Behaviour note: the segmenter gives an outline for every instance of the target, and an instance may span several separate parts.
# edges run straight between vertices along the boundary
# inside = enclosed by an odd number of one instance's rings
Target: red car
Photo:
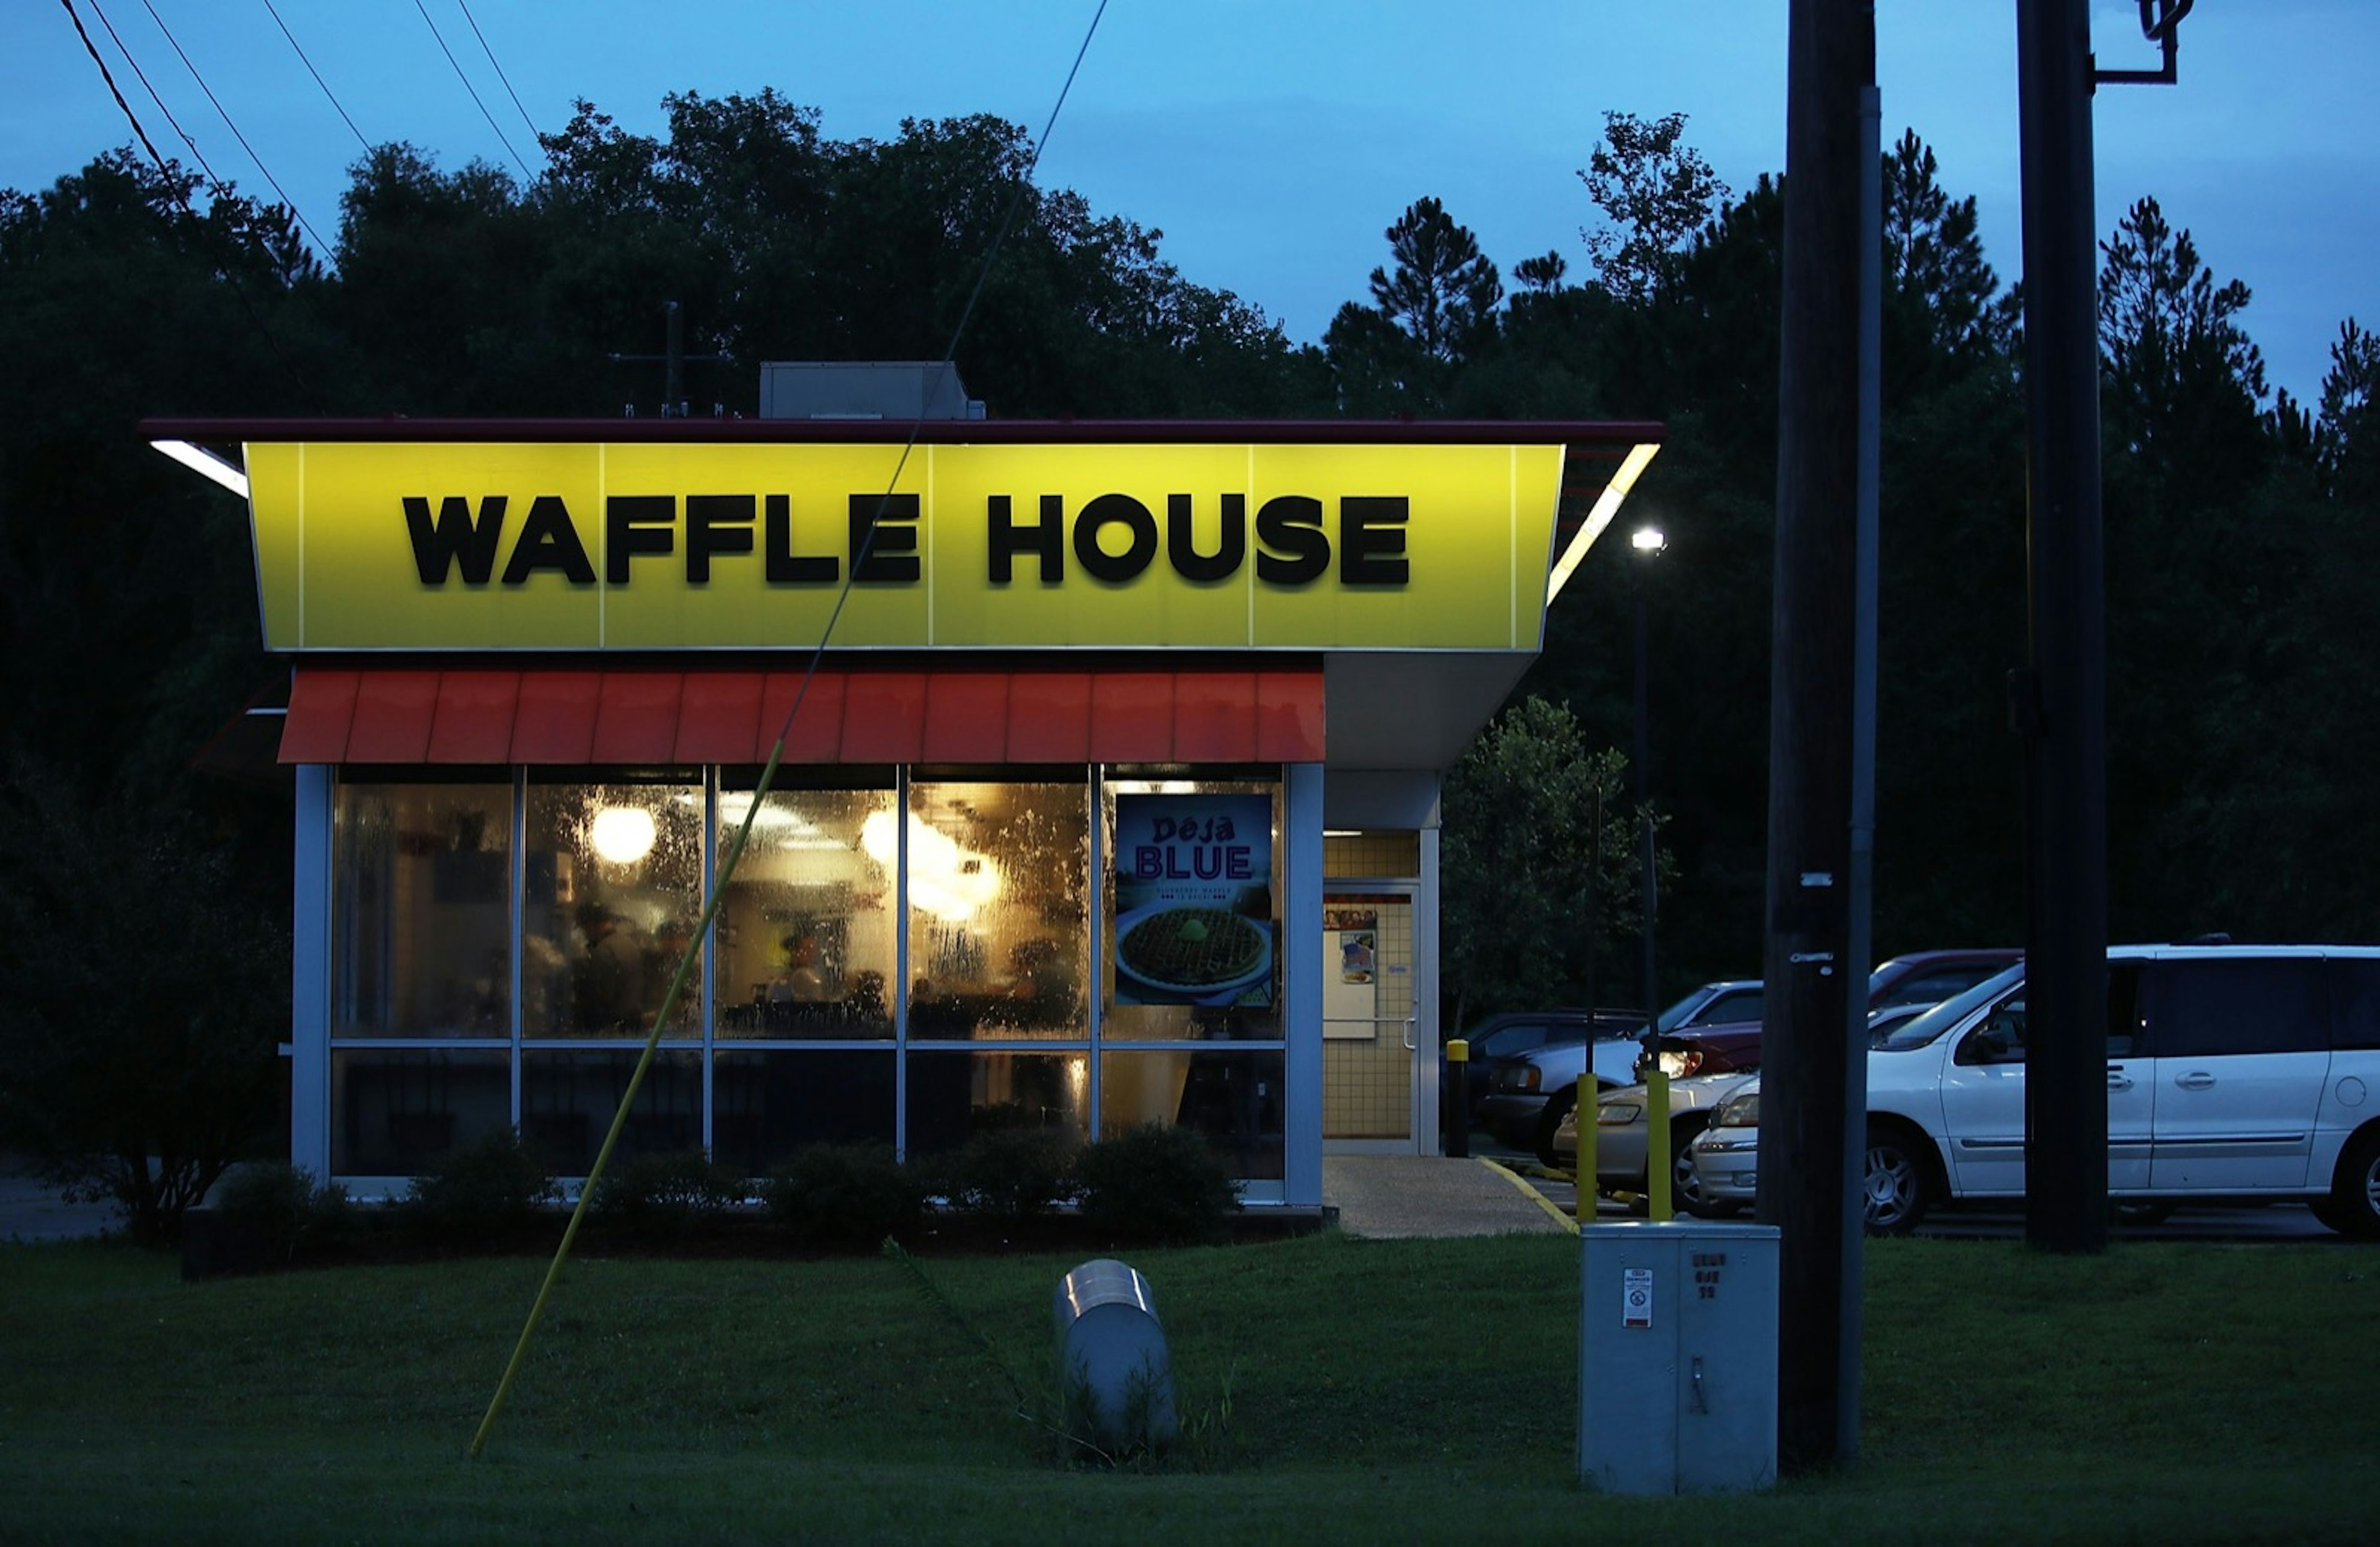
[[[1872,1018],[1882,1012],[1906,1006],[1927,1006],[1953,996],[2022,958],[2022,951],[2011,948],[1932,950],[1894,957],[1876,967],[1869,980],[1868,1013]],[[1698,1025],[1661,1038],[1660,1052],[1670,1077],[1756,1069],[1760,1064],[1761,1021]],[[1641,1080],[1648,1070],[1641,1056],[1636,1072]]]

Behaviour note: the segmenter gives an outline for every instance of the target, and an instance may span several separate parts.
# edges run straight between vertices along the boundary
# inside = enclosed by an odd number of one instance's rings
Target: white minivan
[[[2155,1205],[2203,1200],[2301,1199],[2333,1230],[2380,1237],[2380,947],[2189,944],[2111,947],[2108,965],[2108,1189],[2111,1200]],[[2024,1191],[2025,987],[2021,965],[1916,1017],[1868,1052],[1864,1188],[1867,1227],[1877,1234],[1906,1230],[1941,1200],[2020,1199]],[[1715,1202],[1751,1200],[1756,1187],[1759,1093],[1755,1084],[1723,1103],[1691,1151],[1704,1197]]]

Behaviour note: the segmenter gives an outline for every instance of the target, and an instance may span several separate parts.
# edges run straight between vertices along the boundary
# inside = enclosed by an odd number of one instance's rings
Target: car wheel
[[[1864,1175],[1864,1224],[1870,1235],[1905,1234],[1921,1220],[1932,1201],[1930,1175],[1924,1158],[1900,1132],[1873,1125],[1867,1129]]]
[[[1549,1099],[1544,1110],[1536,1137],[1536,1148],[1540,1161],[1549,1168],[1561,1169],[1567,1158],[1554,1149],[1553,1142],[1556,1129],[1576,1103],[1575,1087],[1569,1090],[1559,1092]],[[1577,1158],[1572,1154],[1566,1162],[1575,1170]]]
[[[2358,1136],[2348,1147],[2338,1171],[2327,1210],[2316,1210],[2316,1217],[2327,1226],[2341,1233],[2368,1238],[2380,1236],[2380,1128],[2372,1128]]]
[[[1679,1211],[1698,1218],[1722,1218],[1737,1212],[1738,1204],[1713,1202],[1703,1196],[1698,1175],[1689,1152],[1692,1142],[1706,1125],[1695,1124],[1684,1127],[1682,1133],[1673,1131],[1671,1174],[1673,1201]]]

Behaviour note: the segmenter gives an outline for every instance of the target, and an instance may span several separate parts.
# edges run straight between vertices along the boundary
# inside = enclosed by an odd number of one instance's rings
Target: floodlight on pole
[[[1656,969],[1657,847],[1649,782],[1648,598],[1652,561],[1666,550],[1665,535],[1658,526],[1645,525],[1631,532],[1631,546],[1645,564],[1634,578],[1635,669],[1634,674],[1634,757],[1640,830],[1642,990],[1647,1018],[1644,1038],[1648,1128],[1646,1175],[1649,1216],[1658,1222],[1671,1218],[1668,1075],[1661,1061],[1657,1015],[1659,1005]]]

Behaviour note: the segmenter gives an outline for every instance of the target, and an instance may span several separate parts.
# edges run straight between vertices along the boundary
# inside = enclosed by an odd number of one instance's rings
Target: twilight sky
[[[1415,197],[1438,195],[1508,274],[1517,260],[1559,249],[1581,279],[1589,268],[1579,229],[1597,217],[1578,177],[1608,111],[1688,114],[1687,135],[1733,190],[1783,165],[1786,5],[1780,0],[1506,0],[1478,8],[1417,0],[1110,0],[1044,158],[1038,180],[1166,233],[1161,250],[1192,281],[1233,291],[1311,342],[1387,255],[1382,232]],[[316,232],[335,240],[338,195],[361,148],[338,107],[370,141],[410,140],[445,167],[538,158],[528,126],[555,130],[583,96],[637,132],[659,132],[664,92],[754,93],[766,85],[822,112],[822,133],[838,140],[896,136],[901,119],[992,112],[1040,134],[1099,0],[70,0],[153,141],[187,164],[195,158],[139,79],[141,73],[212,168],[244,192],[271,198],[271,174]],[[2104,238],[2133,199],[2153,194],[2221,279],[2244,279],[2255,297],[2244,318],[2277,384],[2311,399],[2343,318],[2380,327],[2379,0],[2201,0],[2182,29],[2178,87],[2104,87],[2096,98],[2098,229]],[[2007,283],[2021,262],[2014,0],[1877,0],[1886,141],[1912,127],[1937,151],[1947,189],[1977,197],[1988,257]],[[34,190],[133,138],[60,0],[9,0],[0,7],[0,187]],[[2094,42],[2104,67],[2154,67],[2133,0],[2093,0]],[[275,13],[329,89],[310,75]]]

